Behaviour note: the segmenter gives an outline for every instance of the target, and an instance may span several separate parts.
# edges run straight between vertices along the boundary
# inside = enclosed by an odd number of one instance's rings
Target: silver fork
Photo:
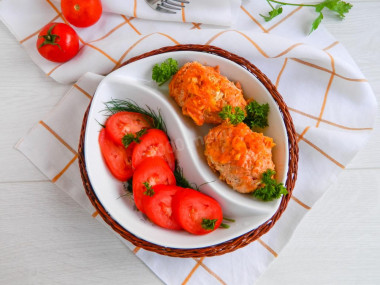
[[[175,14],[176,12],[176,10],[181,10],[182,6],[182,2],[183,4],[187,4],[190,2],[186,0],[145,0],[151,8],[155,10],[160,12],[165,13]]]

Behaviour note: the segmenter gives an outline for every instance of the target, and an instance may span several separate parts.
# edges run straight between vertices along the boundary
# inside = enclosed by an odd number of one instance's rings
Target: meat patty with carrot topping
[[[257,189],[260,183],[262,174],[268,169],[274,170],[274,164],[272,160],[272,149],[275,145],[272,138],[266,137],[261,133],[253,132],[245,123],[240,123],[235,126],[227,121],[213,128],[212,128],[205,137],[205,153],[207,161],[211,168],[219,173],[221,179],[231,186],[235,190],[241,193],[250,193]]]
[[[242,90],[240,84],[231,82],[224,76],[220,74],[219,67],[204,66],[198,62],[188,62],[174,75],[169,85],[169,95],[174,98],[177,103],[182,109],[183,114],[191,117],[197,125],[201,126],[205,123],[221,123],[222,119],[218,115],[224,106],[229,105],[233,107],[239,107],[244,109],[247,103],[243,97]]]

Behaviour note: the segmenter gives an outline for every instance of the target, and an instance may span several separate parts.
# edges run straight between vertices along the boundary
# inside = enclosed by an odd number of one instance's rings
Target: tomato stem
[[[60,37],[58,35],[54,34],[52,34],[52,31],[55,26],[55,24],[48,29],[48,30],[46,35],[42,35],[38,37],[40,38],[44,38],[44,42],[41,43],[38,48],[40,48],[45,45],[51,44],[52,45],[57,45],[61,50],[61,46],[56,42]]]

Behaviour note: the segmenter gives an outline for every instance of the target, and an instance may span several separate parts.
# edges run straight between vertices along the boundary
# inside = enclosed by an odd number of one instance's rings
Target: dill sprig
[[[148,116],[152,118],[153,126],[153,128],[159,129],[167,133],[167,130],[166,125],[162,117],[160,110],[158,110],[158,114],[148,106],[145,106],[145,108],[143,108],[137,104],[137,103],[132,100],[128,99],[124,100],[118,99],[113,99],[110,101],[105,103],[106,107],[106,111],[110,112],[112,114],[123,111],[134,112],[142,114]]]
[[[184,176],[183,174],[183,170],[179,165],[177,161],[176,160],[175,168],[173,173],[175,177],[176,181],[176,185],[185,188],[189,188],[200,191],[199,190],[199,187],[195,184],[194,183],[190,183]]]

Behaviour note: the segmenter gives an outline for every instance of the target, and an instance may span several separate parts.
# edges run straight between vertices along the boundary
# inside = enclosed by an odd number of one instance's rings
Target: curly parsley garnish
[[[318,17],[313,21],[310,33],[317,29],[323,18],[322,10],[325,8],[336,13],[342,20],[352,7],[352,4],[345,2],[341,0],[325,0],[321,2],[314,4],[304,4],[290,3],[273,0],[266,0],[272,9],[267,15],[261,15],[265,21],[269,21],[279,15],[283,12],[282,6],[290,6],[309,7],[313,7],[318,14]],[[279,4],[275,7],[271,4],[273,3]]]
[[[152,70],[152,79],[157,82],[160,86],[170,79],[178,70],[178,62],[171,58],[169,58],[160,64],[155,64]]]
[[[246,107],[246,112],[247,114],[245,120],[244,118],[244,123],[245,123],[252,129],[256,128],[254,127],[264,128],[269,125],[268,124],[268,119],[267,119],[269,111],[269,105],[268,103],[264,104],[260,104],[255,101],[251,101]]]
[[[134,134],[135,133],[131,133],[124,135],[124,137],[122,139],[122,143],[126,149],[132,142],[140,143],[140,138],[148,131],[146,130],[148,129],[144,128],[142,129]]]
[[[281,197],[281,195],[285,195],[289,192],[287,190],[282,183],[277,183],[276,179],[271,178],[275,175],[276,172],[272,169],[268,169],[267,171],[263,173],[261,181],[262,187],[259,188],[254,191],[252,195],[255,197],[264,201],[271,201],[275,199],[277,199]]]
[[[244,120],[245,116],[245,114],[244,110],[239,107],[233,107],[229,105],[222,107],[222,111],[219,112],[218,116],[224,120],[226,120],[228,119],[231,124],[236,125],[240,123]]]
[[[217,221],[217,219],[204,219],[206,218],[202,219],[202,221],[201,225],[203,229],[210,230],[214,230],[215,226],[215,224]]]
[[[255,101],[251,101],[245,108],[245,111],[239,107],[233,107],[229,105],[223,107],[221,111],[217,114],[224,120],[228,119],[231,124],[236,125],[242,122],[248,125],[251,129],[260,128],[265,128],[268,124],[268,119],[267,119],[269,111],[269,103],[264,104],[260,104]]]

